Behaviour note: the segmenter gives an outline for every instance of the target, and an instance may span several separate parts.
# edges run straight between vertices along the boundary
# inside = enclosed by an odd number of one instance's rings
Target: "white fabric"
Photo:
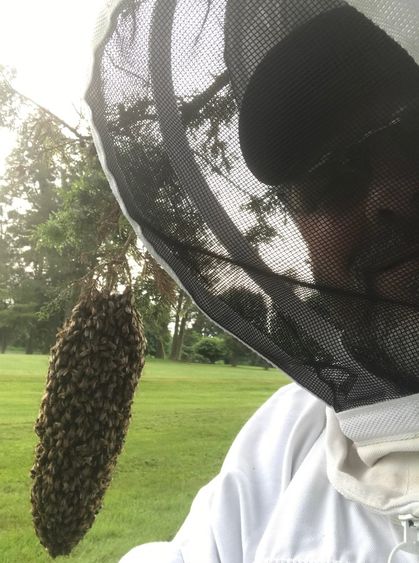
[[[243,428],[230,449],[219,475],[199,492],[184,524],[172,542],[137,547],[121,559],[122,563],[385,563],[392,548],[403,539],[401,526],[385,516],[372,512],[360,504],[346,499],[331,485],[327,477],[325,447],[326,407],[322,402],[294,383],[282,389],[263,405]],[[418,561],[416,556],[403,553],[395,557],[395,562],[413,563]]]
[[[375,443],[383,441],[393,441],[397,439],[404,439],[411,438],[419,434],[419,394],[415,394],[408,396],[386,401],[378,402],[374,404],[363,406],[340,412],[336,415],[343,434],[359,445],[368,443],[366,442]]]
[[[327,409],[326,450],[328,477],[333,486],[343,495],[347,498],[361,503],[370,509],[386,515],[394,516],[411,514],[419,517],[419,469],[418,438],[381,442],[358,446],[342,434],[337,417],[331,409]]]

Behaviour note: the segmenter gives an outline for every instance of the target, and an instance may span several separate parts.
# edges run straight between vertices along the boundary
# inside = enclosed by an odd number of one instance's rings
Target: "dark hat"
[[[256,68],[245,90],[240,111],[239,132],[241,148],[248,167],[261,182],[274,185],[282,182],[293,181],[329,154],[342,150],[374,131],[388,126],[396,114],[410,105],[419,93],[419,68],[411,57],[401,46],[367,18],[352,7],[344,6],[327,11],[295,29],[269,51]]]

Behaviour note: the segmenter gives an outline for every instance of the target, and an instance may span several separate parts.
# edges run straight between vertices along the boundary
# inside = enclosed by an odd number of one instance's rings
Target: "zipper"
[[[395,563],[394,557],[398,552],[403,551],[412,554],[419,555],[419,518],[409,514],[407,515],[399,515],[398,519],[403,528],[403,541],[394,547],[389,556],[387,563]]]

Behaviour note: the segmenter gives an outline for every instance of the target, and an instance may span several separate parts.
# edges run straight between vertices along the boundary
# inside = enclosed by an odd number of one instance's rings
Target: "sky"
[[[105,0],[0,0],[0,64],[16,68],[17,77],[13,85],[21,92],[73,124],[77,124],[77,113],[86,83],[86,74],[89,61],[92,30],[99,10]],[[5,155],[9,152],[13,141],[10,134],[0,129],[0,173],[3,167]]]

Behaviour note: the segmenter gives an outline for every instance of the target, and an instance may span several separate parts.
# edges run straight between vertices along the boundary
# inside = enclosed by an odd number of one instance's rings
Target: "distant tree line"
[[[48,353],[59,328],[84,290],[94,284],[110,290],[129,284],[133,288],[138,309],[143,319],[148,345],[148,354],[157,358],[168,358],[178,361],[213,363],[220,360],[232,365],[243,363],[268,367],[266,363],[246,347],[209,321],[140,244],[114,198],[103,173],[88,128],[82,119],[77,127],[68,124],[19,93],[12,87],[13,73],[8,69],[0,67],[0,126],[16,134],[16,143],[7,161],[6,171],[0,182],[0,352],[4,353],[9,347],[23,348],[26,353]],[[227,300],[236,298],[233,294],[225,296]]]

